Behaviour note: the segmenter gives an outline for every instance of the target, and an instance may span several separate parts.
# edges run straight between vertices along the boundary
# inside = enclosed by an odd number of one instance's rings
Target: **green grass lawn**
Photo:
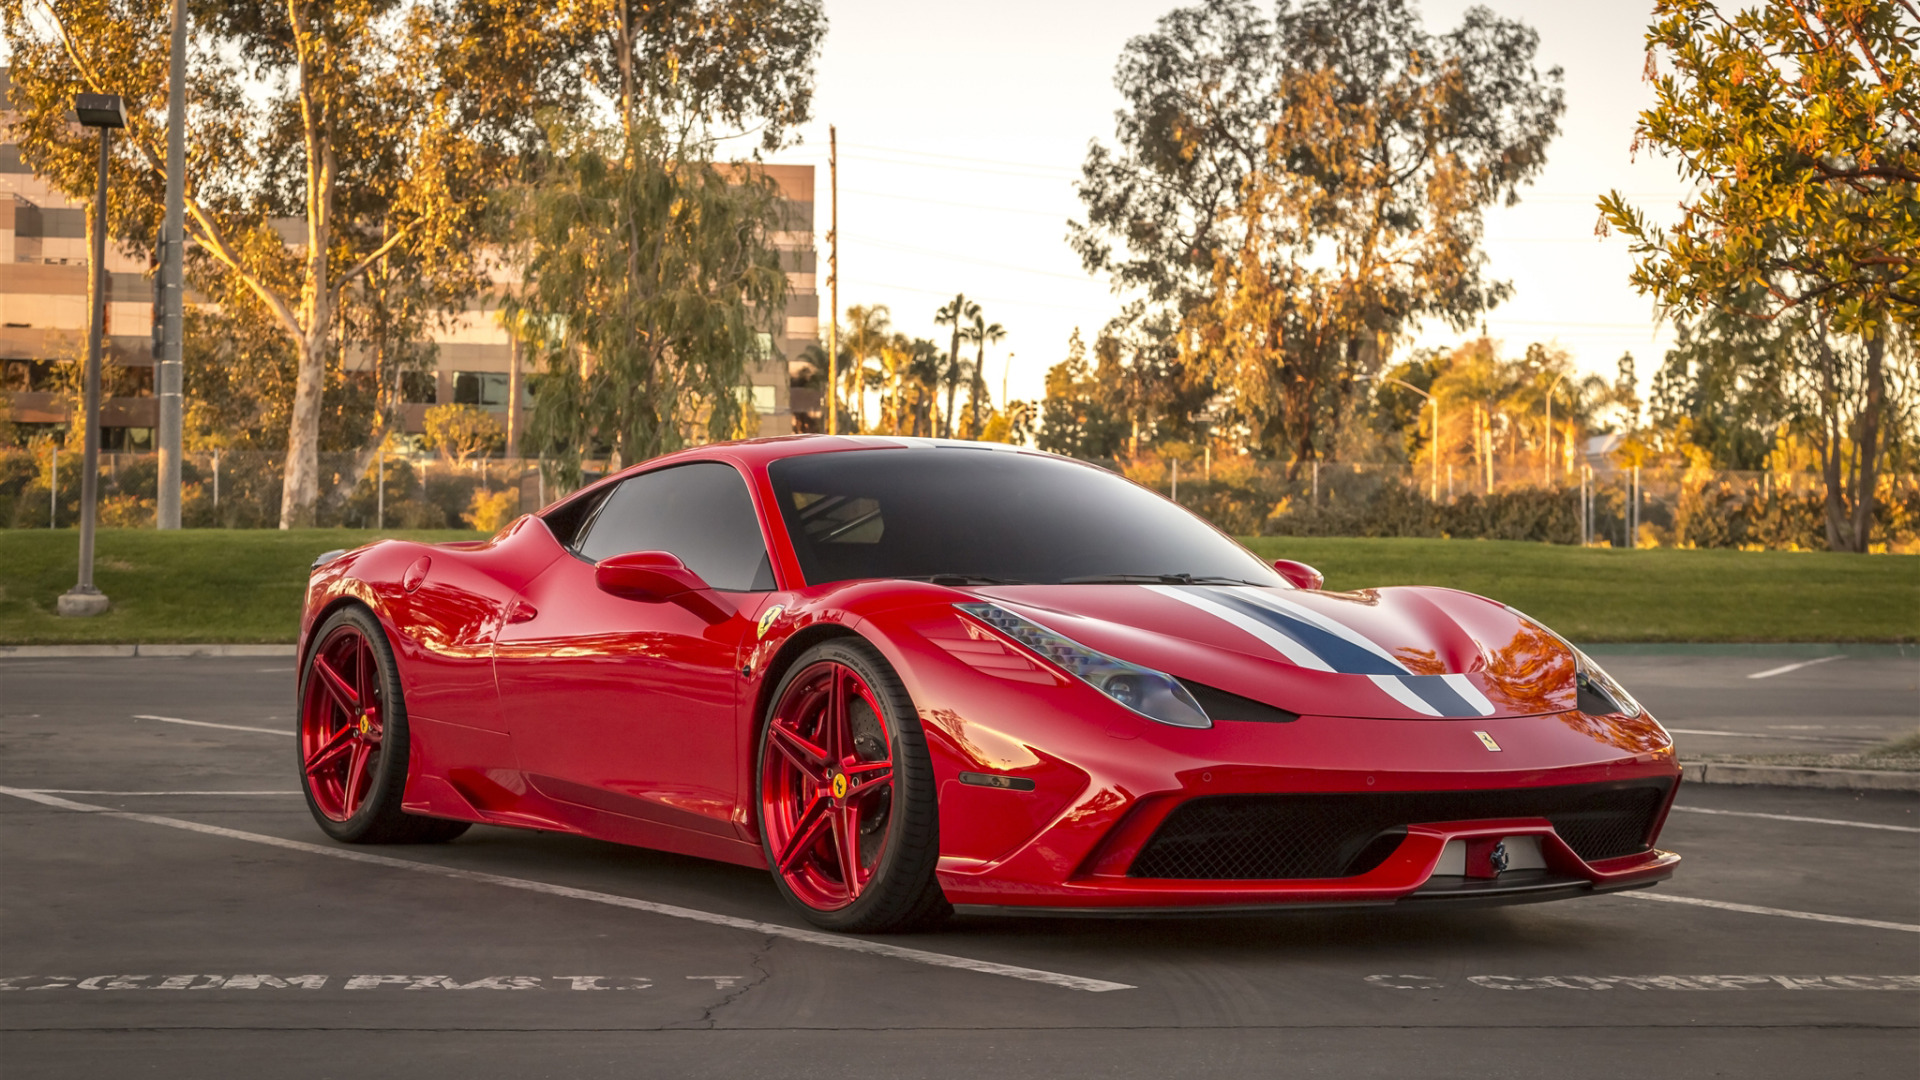
[[[151,529],[101,530],[96,535],[95,584],[112,600],[111,611],[93,618],[63,618],[55,614],[56,597],[75,583],[78,563],[77,530],[0,530],[0,644],[89,643],[245,643],[294,641],[309,567],[315,556],[330,549],[358,546],[382,534],[433,540],[474,539],[478,534],[462,531],[375,534],[365,530],[186,530],[166,534]]]
[[[1291,558],[1311,564],[1325,574],[1329,589],[1356,589],[1394,584],[1440,585],[1486,595],[1523,611],[1578,642],[1913,642],[1920,638],[1920,557],[1802,552],[1650,549],[1644,550],[1583,549],[1534,543],[1472,540],[1262,537],[1245,541],[1264,558]]]
[[[1319,567],[1334,590],[1403,583],[1443,585],[1488,595],[1535,616],[1574,640],[1585,642],[1913,642],[1920,639],[1920,557],[1768,552],[1579,549],[1527,543],[1463,540],[1300,538],[1258,538],[1247,542],[1264,557],[1292,557]],[[320,551],[367,542],[367,531],[102,530],[97,541],[96,581],[115,605],[108,614],[93,619],[63,619],[54,614],[56,597],[75,582],[77,534],[72,530],[0,530],[0,643],[292,642],[309,563]],[[451,532],[396,534],[431,540],[472,539],[477,533]]]

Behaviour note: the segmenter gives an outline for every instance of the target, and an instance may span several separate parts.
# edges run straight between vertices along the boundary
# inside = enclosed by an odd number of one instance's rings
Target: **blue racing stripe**
[[[1432,675],[1426,676],[1407,675],[1401,677],[1401,682],[1418,695],[1442,715],[1449,718],[1478,717],[1482,714],[1450,685],[1443,676]]]
[[[1406,676],[1406,669],[1391,661],[1310,623],[1290,616],[1263,605],[1246,601],[1227,588],[1205,588],[1204,592],[1210,598],[1297,641],[1315,654],[1336,672],[1349,674]],[[1446,693],[1457,701],[1459,696],[1443,685]]]

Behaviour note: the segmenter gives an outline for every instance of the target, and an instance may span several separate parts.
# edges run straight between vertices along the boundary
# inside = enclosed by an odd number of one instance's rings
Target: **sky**
[[[1041,397],[1046,369],[1064,358],[1069,335],[1077,326],[1090,341],[1122,301],[1085,272],[1065,239],[1067,221],[1082,209],[1072,187],[1090,139],[1112,142],[1114,112],[1122,103],[1111,77],[1124,45],[1176,5],[1168,0],[981,0],[959,7],[864,0],[825,0],[830,26],[817,71],[814,121],[802,128],[802,144],[768,156],[774,162],[816,164],[816,212],[824,318],[829,123],[839,135],[840,305],[887,304],[896,329],[946,342],[932,313],[961,290],[1008,330],[1005,342],[989,350],[987,369],[996,402],[1003,377],[1014,399]],[[1516,207],[1490,210],[1485,229],[1490,276],[1513,283],[1513,297],[1486,317],[1487,330],[1516,355],[1532,341],[1558,343],[1582,369],[1613,376],[1621,353],[1633,352],[1644,385],[1672,340],[1670,329],[1656,325],[1654,305],[1628,284],[1631,261],[1624,238],[1596,239],[1597,195],[1616,188],[1659,218],[1668,218],[1684,187],[1668,161],[1628,155],[1636,115],[1652,101],[1652,88],[1641,81],[1649,0],[1486,0],[1485,5],[1540,32],[1539,67],[1564,67],[1567,109],[1544,169]],[[1431,34],[1456,27],[1469,2],[1426,0],[1418,7]],[[1409,346],[1447,346],[1461,337],[1441,327],[1422,329]]]

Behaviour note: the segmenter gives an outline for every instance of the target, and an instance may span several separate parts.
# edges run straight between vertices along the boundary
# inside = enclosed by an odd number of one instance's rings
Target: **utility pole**
[[[89,342],[85,373],[82,482],[79,531],[79,565],[76,585],[57,599],[57,612],[63,616],[91,616],[106,612],[110,601],[93,583],[94,543],[98,490],[99,415],[103,335],[106,306],[105,240],[107,231],[107,189],[113,130],[127,125],[123,99],[116,95],[81,94],[76,97],[76,112],[81,125],[99,129],[98,169],[90,238]]]
[[[161,349],[154,359],[155,390],[158,401],[158,469],[156,526],[163,530],[181,528],[181,493],[183,405],[183,364],[184,134],[186,86],[187,0],[173,0],[169,76],[167,166],[160,274],[161,282]]]
[[[828,279],[830,306],[828,333],[828,392],[826,396],[827,434],[837,434],[838,395],[837,382],[837,151],[837,130],[831,124],[829,128],[830,216],[830,228],[827,236],[829,247],[829,272]]]

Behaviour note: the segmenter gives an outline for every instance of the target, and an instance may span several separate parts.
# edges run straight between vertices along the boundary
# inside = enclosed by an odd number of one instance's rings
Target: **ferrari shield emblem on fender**
[[[1484,745],[1486,749],[1493,752],[1497,752],[1501,751],[1501,747],[1488,732],[1475,730],[1474,733]]]
[[[764,638],[771,626],[784,611],[784,607],[780,605],[772,605],[759,618],[757,626],[757,638]]]

